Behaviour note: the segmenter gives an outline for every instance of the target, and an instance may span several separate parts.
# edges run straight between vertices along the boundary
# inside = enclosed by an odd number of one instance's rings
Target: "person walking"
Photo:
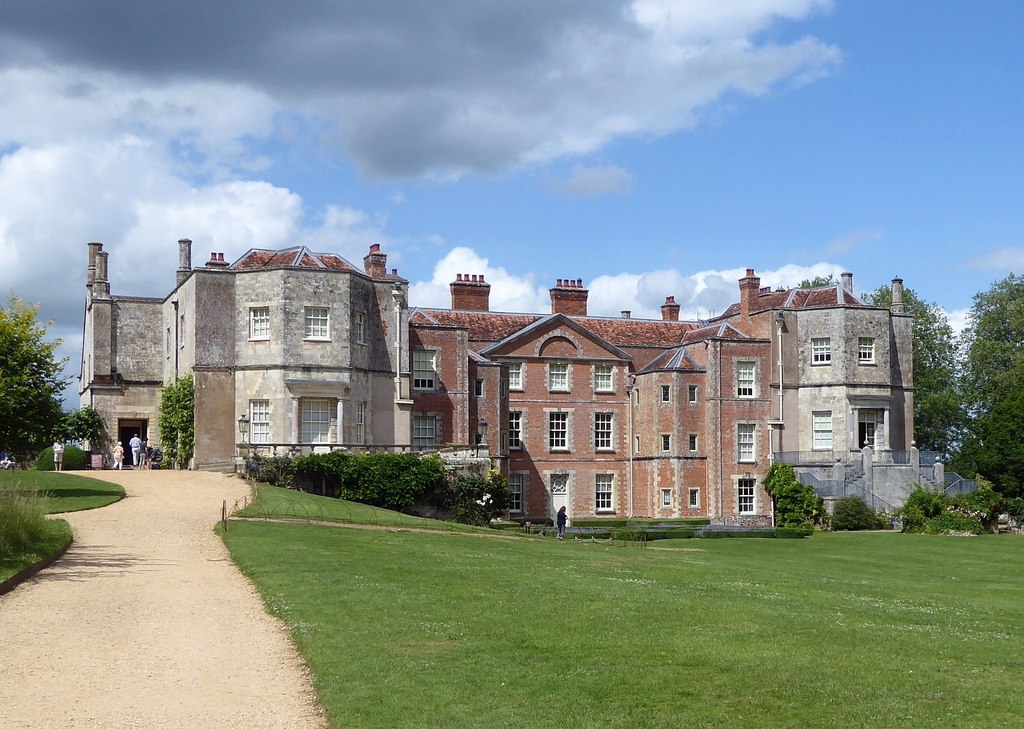
[[[124,455],[124,449],[120,441],[115,443],[113,450],[113,468],[117,470],[122,470]]]
[[[557,537],[560,541],[564,539],[566,529],[567,519],[566,507],[562,506],[556,514]]]
[[[140,462],[141,470],[150,470],[150,449],[148,445],[148,440],[143,439],[140,450]]]
[[[139,468],[142,443],[142,441],[137,433],[130,439],[129,444],[132,455],[132,462],[133,468]]]
[[[53,450],[54,471],[62,471],[64,450],[65,448],[63,442],[58,439],[54,443],[52,448]]]

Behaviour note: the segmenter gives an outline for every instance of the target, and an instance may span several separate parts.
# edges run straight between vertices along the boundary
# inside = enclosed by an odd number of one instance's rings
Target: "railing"
[[[839,461],[845,461],[848,457],[848,453],[844,451],[820,450],[814,450],[810,451],[786,451],[774,453],[774,459],[782,463],[793,465],[818,465],[833,464]]]
[[[922,467],[928,467],[933,466],[939,461],[943,460],[943,453],[935,451],[919,451],[919,462]]]
[[[976,480],[964,479],[957,474],[952,472],[946,472],[944,476],[945,478],[945,484],[944,493],[949,496],[955,496],[968,493],[972,493],[978,489],[978,485]]]
[[[439,446],[421,446],[405,444],[377,444],[331,443],[302,444],[288,443],[257,443],[241,442],[236,444],[236,448],[241,455],[257,455],[265,457],[294,457],[316,453],[326,453],[338,450],[356,453],[412,453],[424,451],[438,450]]]
[[[909,465],[911,462],[911,451],[877,450],[873,452],[873,463],[879,464],[898,465]]]

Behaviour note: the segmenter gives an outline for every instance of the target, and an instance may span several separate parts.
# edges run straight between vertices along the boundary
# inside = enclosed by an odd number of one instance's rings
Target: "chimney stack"
[[[98,254],[102,249],[102,243],[98,242],[91,242],[87,244],[88,249],[87,268],[87,288],[91,288],[96,278],[96,263]]]
[[[589,291],[583,287],[582,279],[557,279],[556,286],[549,290],[551,303],[551,312],[572,316],[587,316],[587,302]]]
[[[94,294],[98,296],[109,296],[110,292],[110,288],[108,276],[108,259],[109,253],[104,251],[98,250],[96,254],[95,271],[95,278],[93,286]]]
[[[904,313],[903,292],[903,280],[897,277],[892,280],[891,285],[891,311],[894,313],[900,314]]]
[[[491,285],[485,281],[485,275],[457,274],[456,280],[450,283],[451,303],[451,308],[455,310],[476,311],[489,311],[489,293]]]
[[[674,296],[667,296],[665,302],[661,307],[662,319],[665,321],[679,321],[680,305],[675,302]]]
[[[621,310],[620,314],[622,319],[631,319],[631,310]]]
[[[753,268],[747,268],[745,277],[739,280],[740,301],[741,319],[747,319],[756,307],[760,288],[760,278],[756,276]]]
[[[223,252],[211,252],[210,260],[206,264],[206,268],[228,268],[229,263],[225,261]]]
[[[363,259],[365,273],[373,279],[384,279],[386,276],[387,255],[380,252],[380,243],[372,243],[369,249],[369,253]]]
[[[850,272],[843,272],[841,275],[841,281],[843,290],[848,293],[852,295],[853,293],[853,274]]]
[[[176,285],[181,286],[191,273],[192,267],[192,250],[191,252],[192,241],[187,238],[178,239],[179,253],[179,266],[176,273]]]

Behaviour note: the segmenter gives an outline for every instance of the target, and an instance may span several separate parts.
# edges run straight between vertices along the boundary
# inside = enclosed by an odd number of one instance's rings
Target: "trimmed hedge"
[[[87,468],[87,458],[85,452],[79,447],[72,445],[66,445],[64,450],[63,467],[63,471],[84,470]],[[52,445],[41,452],[36,460],[36,470],[41,471],[54,471],[54,466]]]
[[[700,537],[704,539],[739,538],[768,538],[791,539],[801,539],[809,536],[813,533],[813,529],[798,527],[780,527],[775,529],[763,530],[707,530],[702,532]]]
[[[686,526],[705,526],[711,523],[709,518],[652,519],[602,518],[577,518],[573,517],[572,522],[573,527],[623,528],[641,529],[661,525]]]
[[[659,529],[616,529],[612,531],[613,538],[619,541],[653,541],[669,539],[691,539],[696,537],[696,531],[689,528],[661,528]]]

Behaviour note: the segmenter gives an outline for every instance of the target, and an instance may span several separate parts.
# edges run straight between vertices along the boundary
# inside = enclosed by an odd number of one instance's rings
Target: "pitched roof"
[[[705,367],[697,363],[687,352],[687,345],[682,345],[664,351],[637,371],[646,372],[670,370],[688,370],[705,371]]]
[[[228,267],[232,270],[250,270],[276,268],[300,268],[362,272],[339,255],[331,253],[315,253],[305,246],[296,246],[281,250],[251,249]]]
[[[777,291],[764,290],[758,294],[755,304],[750,313],[779,308],[794,309],[819,308],[840,306],[857,307],[868,307],[862,299],[844,289],[840,282],[828,286],[810,289],[797,288]],[[733,303],[717,319],[729,318],[740,314],[740,303]]]

